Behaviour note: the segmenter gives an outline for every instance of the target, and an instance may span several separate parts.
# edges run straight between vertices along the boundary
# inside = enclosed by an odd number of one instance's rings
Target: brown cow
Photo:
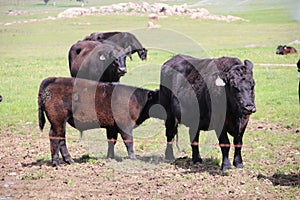
[[[106,128],[108,143],[108,155],[109,159],[114,157],[114,145],[117,140],[118,133],[120,133],[124,141],[130,158],[135,159],[133,147],[133,140],[132,131],[135,126],[139,125],[149,118],[149,110],[151,106],[158,103],[158,91],[153,91],[145,89],[128,86],[116,83],[101,83],[84,79],[66,78],[46,78],[41,82],[38,97],[39,128],[43,130],[45,123],[45,113],[51,125],[49,133],[52,163],[55,166],[59,165],[59,150],[61,153],[64,161],[70,164],[74,162],[69,153],[66,145],[65,130],[67,121],[73,127],[80,131],[98,128]]]

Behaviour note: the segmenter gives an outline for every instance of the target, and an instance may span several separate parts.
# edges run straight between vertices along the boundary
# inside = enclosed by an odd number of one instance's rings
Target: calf
[[[114,157],[114,145],[117,139],[118,133],[120,133],[126,146],[130,158],[135,159],[133,147],[133,139],[132,132],[133,128],[149,118],[148,112],[151,106],[158,103],[158,91],[155,91],[123,85],[116,83],[100,83],[83,79],[67,78],[46,78],[41,82],[38,97],[39,128],[43,130],[45,122],[45,113],[51,125],[49,133],[51,154],[52,158],[52,164],[55,166],[59,165],[59,150],[61,153],[64,161],[69,164],[74,162],[71,157],[66,146],[65,129],[67,121],[73,127],[81,131],[97,128],[106,128],[108,143],[108,151],[107,155],[110,159]]]
[[[128,50],[130,54],[137,52],[141,60],[146,60],[147,58],[147,49],[145,49],[136,37],[136,36],[131,33],[127,32],[105,32],[101,33],[97,32],[93,32],[95,33],[92,33],[88,36],[83,39],[85,40],[98,41],[102,42],[105,41],[109,41],[113,42],[122,47],[125,49],[131,49],[129,50]]]
[[[172,144],[172,140],[177,133],[177,127],[180,122],[190,128],[189,131],[192,150],[192,159],[194,163],[202,162],[199,151],[199,130],[215,130],[218,137],[222,153],[222,162],[221,169],[226,170],[232,168],[228,157],[230,146],[227,131],[234,139],[235,151],[234,156],[233,165],[239,168],[243,168],[243,163],[241,153],[243,135],[245,130],[251,113],[256,111],[254,100],[254,82],[252,74],[253,64],[246,59],[243,64],[238,58],[224,57],[213,59],[199,59],[184,55],[177,55],[172,58],[163,64],[161,71],[160,92],[159,102],[165,108],[167,115],[165,121],[167,141],[166,159],[174,159]]]
[[[285,46],[279,45],[276,50],[276,54],[282,55],[293,54],[293,53],[297,53],[297,51],[294,47],[283,45]]]
[[[69,63],[69,67],[70,73],[72,77],[84,78],[86,79],[104,82],[118,82],[122,76],[126,73],[126,57],[127,55],[126,50],[112,43],[107,42],[103,43],[96,41],[80,41],[75,44],[71,46],[68,55]]]

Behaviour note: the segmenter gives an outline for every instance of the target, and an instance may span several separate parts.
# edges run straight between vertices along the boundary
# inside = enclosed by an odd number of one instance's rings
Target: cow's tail
[[[44,108],[43,104],[42,106],[43,103],[40,96],[39,95],[38,102],[38,111],[39,127],[41,131],[42,131],[44,127],[45,123]]]
[[[45,123],[46,122],[44,113],[45,111],[44,103],[47,98],[47,93],[46,89],[49,84],[55,80],[54,78],[48,78],[44,80],[43,80],[41,84],[40,85],[38,96],[38,115],[39,127],[41,131],[43,130]]]
[[[46,120],[45,121],[44,110],[43,94],[44,87],[43,89],[44,82],[42,82],[42,85],[41,83],[38,95],[38,113],[39,127],[41,131],[43,130]]]

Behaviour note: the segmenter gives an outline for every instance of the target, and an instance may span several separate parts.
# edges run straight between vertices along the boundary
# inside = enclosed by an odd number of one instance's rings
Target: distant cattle
[[[84,79],[72,78],[47,78],[42,81],[39,89],[38,98],[39,128],[43,130],[45,123],[45,113],[51,125],[49,133],[52,163],[55,166],[59,165],[59,153],[60,151],[64,161],[70,164],[74,162],[69,153],[66,144],[66,123],[68,123],[73,127],[81,131],[97,128],[106,128],[108,143],[108,151],[107,155],[110,159],[114,157],[114,145],[117,140],[118,133],[120,133],[125,144],[130,158],[135,159],[133,147],[133,140],[132,131],[135,126],[139,125],[149,117],[148,112],[152,105],[157,104],[159,91],[155,91],[123,85],[116,83],[101,83]]]
[[[118,82],[122,76],[126,73],[126,57],[128,54],[125,49],[113,43],[105,42],[106,43],[95,41],[80,41],[71,46],[68,55],[69,63],[69,67],[70,73],[72,77],[84,78],[86,79],[105,82]]]
[[[0,94],[0,102],[2,102],[2,96]]]
[[[113,42],[122,47],[130,52],[130,54],[137,52],[141,60],[146,60],[147,58],[147,49],[143,47],[139,40],[138,40],[134,34],[127,32],[95,32],[93,33],[83,39],[85,40],[98,41],[102,42],[105,41],[109,41]]]
[[[291,54],[296,53],[297,53],[297,51],[294,47],[283,45],[285,46],[280,45],[277,47],[276,54],[283,55]]]
[[[219,144],[222,151],[222,162],[221,169],[226,170],[231,168],[231,166],[228,155],[229,154],[230,144],[227,133],[234,137],[233,142],[235,146],[233,165],[239,168],[243,168],[243,163],[241,153],[243,135],[245,130],[251,113],[255,113],[256,109],[254,102],[254,83],[252,72],[253,65],[249,60],[245,60],[243,64],[239,59],[230,57],[224,57],[213,59],[199,59],[184,55],[177,55],[172,58],[163,64],[161,71],[160,92],[160,104],[165,108],[167,115],[165,121],[167,141],[166,159],[174,160],[172,141],[177,132],[177,127],[179,123],[186,125],[189,129],[190,138],[192,150],[192,159],[194,163],[202,162],[199,151],[199,130],[215,130],[219,140]]]

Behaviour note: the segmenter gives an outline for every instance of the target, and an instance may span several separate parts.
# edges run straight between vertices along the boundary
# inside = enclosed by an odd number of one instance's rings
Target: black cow
[[[239,168],[243,168],[243,163],[241,153],[243,135],[245,130],[251,113],[256,111],[254,100],[254,81],[252,75],[253,64],[246,59],[243,64],[238,58],[224,57],[213,59],[199,59],[184,55],[177,55],[172,58],[163,64],[161,71],[160,92],[160,104],[165,108],[167,115],[165,122],[167,140],[166,159],[174,159],[172,144],[172,140],[177,133],[177,127],[180,122],[190,128],[189,131],[192,150],[192,159],[194,163],[202,162],[199,152],[198,142],[200,130],[215,130],[218,137],[223,156],[221,169],[226,170],[232,168],[228,157],[230,145],[227,132],[234,138],[235,152],[234,154],[233,165]]]
[[[103,43],[96,41],[80,41],[75,44],[71,46],[68,56],[69,62],[69,67],[70,73],[72,77],[84,78],[86,79],[104,82],[118,82],[122,76],[126,73],[126,57],[127,55],[126,50],[113,43],[107,42]]]
[[[51,125],[49,133],[52,159],[52,164],[55,166],[59,165],[59,150],[61,153],[64,161],[70,164],[74,162],[69,153],[66,145],[65,130],[67,121],[73,127],[81,131],[97,128],[106,128],[108,143],[108,152],[107,157],[114,158],[114,145],[117,140],[118,133],[120,133],[124,141],[130,158],[135,159],[133,147],[133,140],[132,131],[135,126],[139,125],[144,121],[149,118],[148,112],[151,106],[158,103],[158,99],[159,91],[155,91],[123,85],[116,83],[103,83],[77,78],[48,78],[43,80],[40,86],[38,97],[38,106],[39,126],[42,131],[45,124],[45,113]]]
[[[0,94],[0,102],[2,102],[2,96]]]
[[[147,49],[145,49],[136,37],[136,36],[131,33],[127,32],[105,32],[101,33],[99,32],[95,32],[93,33],[83,39],[85,40],[98,41],[102,42],[105,41],[109,41],[113,42],[122,47],[125,49],[129,49],[127,50],[132,54],[136,52],[137,52],[141,60],[146,60],[147,58]]]
[[[294,47],[283,45],[285,46],[279,45],[276,50],[276,54],[282,55],[293,54],[293,53],[297,53],[297,51]]]

